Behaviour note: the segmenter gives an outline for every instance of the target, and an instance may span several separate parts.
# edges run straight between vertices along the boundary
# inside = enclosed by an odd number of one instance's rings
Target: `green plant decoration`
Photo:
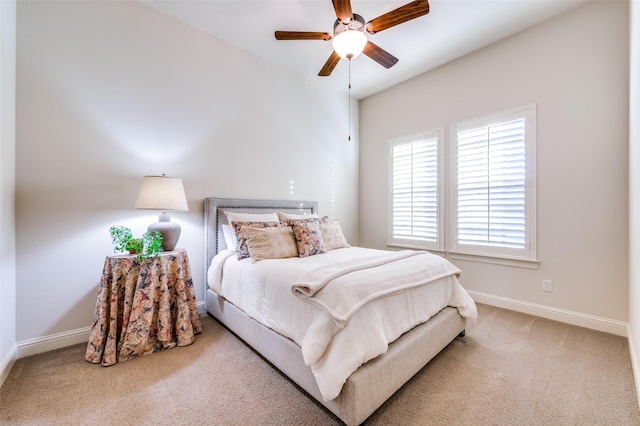
[[[112,226],[109,231],[114,247],[114,252],[127,252],[131,254],[136,254],[136,260],[141,261],[153,257],[157,257],[162,251],[162,235],[157,231],[151,232],[146,232],[139,238],[134,238],[132,232],[128,227],[120,226]]]
[[[114,245],[114,252],[120,252],[129,251],[129,245],[133,237],[131,230],[129,228],[121,226],[112,226],[109,230],[112,241]]]
[[[144,249],[144,254],[157,257],[163,250],[162,245],[163,240],[161,234],[157,231],[152,232],[154,233],[146,232],[142,235],[142,241]]]

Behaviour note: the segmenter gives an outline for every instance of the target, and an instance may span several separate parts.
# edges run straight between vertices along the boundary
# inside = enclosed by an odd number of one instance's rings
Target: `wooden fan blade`
[[[429,11],[429,4],[427,0],[416,0],[371,20],[366,26],[366,31],[372,34],[392,27],[427,14]]]
[[[398,59],[383,49],[376,45],[370,41],[368,41],[363,51],[364,54],[388,69],[397,63]]]
[[[287,31],[275,31],[275,38],[278,40],[329,40],[332,38],[331,34],[324,32],[309,32]]]
[[[329,76],[341,58],[340,57],[334,50],[331,55],[328,59],[319,73],[318,76]]]
[[[353,17],[353,13],[351,7],[350,0],[332,0],[332,1],[337,18],[344,24],[348,24]]]

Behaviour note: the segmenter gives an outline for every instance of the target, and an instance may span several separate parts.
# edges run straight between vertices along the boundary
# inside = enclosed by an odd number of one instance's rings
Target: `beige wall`
[[[629,255],[630,262],[629,277],[630,292],[629,297],[629,339],[637,392],[640,399],[640,270],[640,222],[640,1],[634,0],[630,4],[631,16],[630,23],[631,27],[630,62],[630,100],[629,171],[629,221],[630,227],[629,238],[630,242]]]
[[[142,174],[168,173],[184,179],[191,211],[172,215],[184,227],[180,245],[189,249],[199,300],[203,294],[202,197],[211,196],[319,199],[321,213],[339,216],[350,240],[358,243],[358,134],[349,145],[342,130],[347,128],[344,93],[331,93],[140,4],[113,2],[21,2],[18,6],[17,217],[17,298],[11,282],[16,282],[12,258],[13,185],[12,138],[6,137],[13,112],[6,107],[8,84],[2,83],[1,186],[0,225],[3,255],[0,259],[1,292],[0,363],[16,343],[83,328],[90,325],[103,257],[112,250],[106,232],[112,224],[126,224],[140,233],[155,216],[131,209]],[[528,270],[457,261],[466,272],[462,283],[474,292],[626,323],[628,318],[638,353],[640,289],[632,261],[630,293],[627,284],[627,167],[626,163],[628,51],[626,2],[587,5],[361,102],[361,246],[386,247],[386,158],[386,143],[390,138],[532,102],[538,103],[538,164],[539,270]],[[7,40],[11,43],[11,2],[3,1],[1,10],[2,82],[12,75]],[[638,163],[631,151],[631,213],[635,211],[633,182]],[[555,293],[541,293],[541,278],[554,279]],[[631,257],[638,238],[631,220]],[[294,196],[289,194],[289,181],[294,180]]]
[[[466,288],[492,302],[542,313],[563,315],[575,319],[593,320],[607,327],[610,320],[624,334],[629,317],[628,252],[628,85],[629,73],[628,2],[590,2],[551,20],[362,101],[360,107],[360,170],[361,245],[384,248],[387,240],[387,144],[389,139],[532,103],[537,103],[538,248],[539,268],[534,270],[458,260],[454,261],[464,272],[462,282]],[[541,291],[542,279],[553,279],[554,291],[548,294]]]
[[[339,217],[348,239],[357,244],[358,188],[358,134],[347,142],[347,92],[331,92],[138,2],[105,2],[31,1],[18,3],[17,88],[17,341],[71,332],[91,325],[101,271],[106,256],[113,251],[107,232],[111,225],[128,225],[138,234],[158,218],[154,213],[132,209],[143,174],[165,174],[183,178],[190,211],[173,213],[171,218],[183,227],[179,245],[189,251],[197,298],[202,302],[204,293],[203,200],[206,196],[319,200],[320,213]]]
[[[14,190],[15,178],[15,85],[16,41],[16,1],[0,1],[0,386],[4,381],[16,356],[16,340],[15,331],[16,319],[15,242]]]

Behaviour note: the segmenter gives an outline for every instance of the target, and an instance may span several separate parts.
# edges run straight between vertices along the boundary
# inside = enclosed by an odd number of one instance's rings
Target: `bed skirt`
[[[404,384],[465,329],[466,321],[455,308],[445,308],[429,320],[406,333],[389,345],[388,352],[364,364],[347,379],[339,396],[331,401],[324,401],[317,386],[315,378],[309,367],[304,364],[301,349],[295,342],[271,330],[245,315],[242,311],[207,288],[206,301],[206,310],[299,386],[349,426],[359,425],[365,420]]]

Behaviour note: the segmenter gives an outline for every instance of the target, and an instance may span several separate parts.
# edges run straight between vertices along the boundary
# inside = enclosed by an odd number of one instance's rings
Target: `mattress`
[[[329,251],[325,254],[303,258],[271,259],[255,262],[250,259],[238,260],[234,252],[224,250],[214,257],[208,271],[208,285],[211,290],[240,309],[253,319],[296,343],[301,348],[305,363],[312,371],[323,399],[328,402],[338,396],[347,378],[361,365],[385,353],[390,343],[415,326],[425,322],[447,306],[454,306],[464,318],[475,320],[477,314],[474,303],[458,282],[459,270],[441,257],[425,252],[420,253],[423,259],[440,266],[446,273],[426,279],[401,291],[391,291],[372,298],[357,309],[344,321],[337,321],[335,315],[315,301],[306,299],[293,291],[297,283],[307,283],[304,279],[328,268],[335,276],[336,264],[366,264],[367,259],[380,259],[386,256],[397,256],[397,252],[354,247]],[[369,284],[373,282],[373,276],[381,274],[373,267],[364,267],[365,271],[358,270],[339,275],[335,280],[328,280],[328,287],[347,287],[360,273]],[[399,271],[407,270],[400,265]]]

